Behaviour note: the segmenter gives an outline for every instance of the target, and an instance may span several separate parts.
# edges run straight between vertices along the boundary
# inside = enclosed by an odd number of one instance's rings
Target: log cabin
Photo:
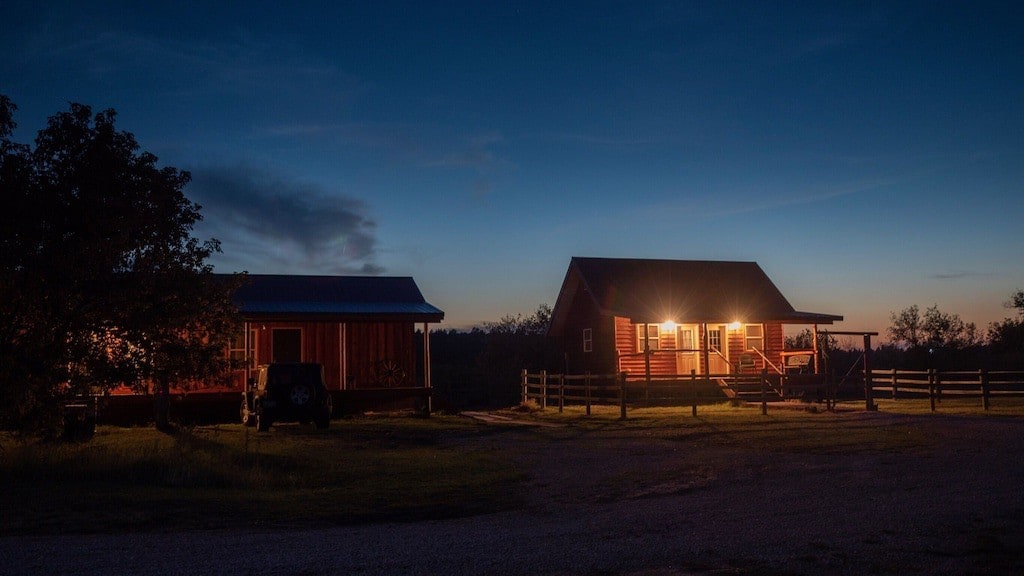
[[[756,262],[598,258],[572,257],[552,313],[549,335],[560,341],[565,355],[566,373],[678,375],[691,374],[733,374],[766,370],[783,374],[788,363],[784,351],[784,326],[789,324],[812,325],[817,342],[817,326],[844,320],[841,315],[796,311]],[[805,355],[816,359],[809,369],[817,367],[817,350]]]

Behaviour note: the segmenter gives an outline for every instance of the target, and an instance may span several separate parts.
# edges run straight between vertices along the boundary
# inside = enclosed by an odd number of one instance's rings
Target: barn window
[[[245,335],[244,330],[234,336],[229,344],[229,358],[234,368],[244,368],[246,356]],[[249,353],[249,367],[254,369],[256,358],[256,330],[250,330]]]
[[[660,328],[659,324],[647,324],[647,334],[649,342],[649,349],[653,351],[660,349]],[[644,324],[639,324],[637,327],[637,351],[645,351],[645,341]]]
[[[276,363],[279,362],[302,362],[302,332],[301,328],[274,328],[272,331],[272,361]]]
[[[747,324],[745,327],[745,349],[749,350],[753,349],[760,350],[764,350],[764,326],[761,324]]]
[[[593,351],[593,347],[592,328],[585,328],[582,330],[583,352],[588,353]]]

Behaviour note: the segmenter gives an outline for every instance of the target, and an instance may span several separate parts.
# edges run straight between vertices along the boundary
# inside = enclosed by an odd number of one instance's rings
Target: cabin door
[[[709,373],[719,375],[731,373],[728,357],[727,330],[727,325],[721,324],[707,324],[708,334],[707,334],[709,366]]]
[[[684,375],[688,375],[694,370],[700,373],[699,347],[697,335],[699,334],[698,325],[692,324],[681,324],[677,326],[676,347],[678,351],[676,356],[677,374]]]

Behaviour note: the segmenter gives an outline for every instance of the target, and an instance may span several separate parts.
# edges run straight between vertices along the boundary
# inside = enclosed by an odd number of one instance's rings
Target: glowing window
[[[764,350],[764,326],[761,324],[747,324],[745,327],[745,349],[749,350],[753,349],[760,350]]]
[[[652,351],[660,349],[660,328],[659,324],[647,324],[649,347]],[[639,324],[637,327],[637,350],[641,352],[645,350],[645,343],[644,324]]]

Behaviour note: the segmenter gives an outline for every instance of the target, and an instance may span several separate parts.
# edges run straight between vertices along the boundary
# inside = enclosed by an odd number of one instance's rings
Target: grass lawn
[[[236,424],[185,428],[170,436],[149,428],[99,427],[93,441],[76,445],[23,439],[0,434],[0,470],[5,486],[0,493],[0,535],[211,529],[249,527],[323,526],[375,522],[402,522],[482,514],[521,507],[524,483],[536,466],[550,465],[539,456],[548,442],[558,450],[588,450],[614,442],[636,442],[639,448],[653,440],[699,446],[726,454],[750,451],[816,455],[893,454],[923,454],[942,449],[928,432],[932,414],[927,400],[879,401],[879,412],[866,413],[852,404],[839,413],[773,408],[763,416],[759,406],[702,405],[694,418],[689,407],[629,409],[627,420],[620,420],[618,406],[595,406],[590,416],[579,406],[539,411],[506,410],[506,415],[540,424],[533,428],[510,423],[485,425],[464,417],[360,417],[333,421],[330,430],[317,431],[308,426],[282,425],[265,434]],[[935,418],[1022,418],[1023,403],[1003,401],[985,413],[978,405],[945,398]]]
[[[0,436],[0,472],[5,480],[0,503],[4,519],[0,534],[110,532],[133,530],[194,529],[268,525],[331,525],[375,521],[405,521],[476,514],[515,506],[514,487],[523,474],[497,455],[478,449],[452,449],[437,445],[443,435],[479,435],[487,430],[461,417],[417,418],[360,418],[335,421],[327,432],[303,426],[281,426],[263,435],[237,424],[182,429],[172,436],[149,428],[99,427],[93,440],[82,444],[24,441],[8,435]]]

